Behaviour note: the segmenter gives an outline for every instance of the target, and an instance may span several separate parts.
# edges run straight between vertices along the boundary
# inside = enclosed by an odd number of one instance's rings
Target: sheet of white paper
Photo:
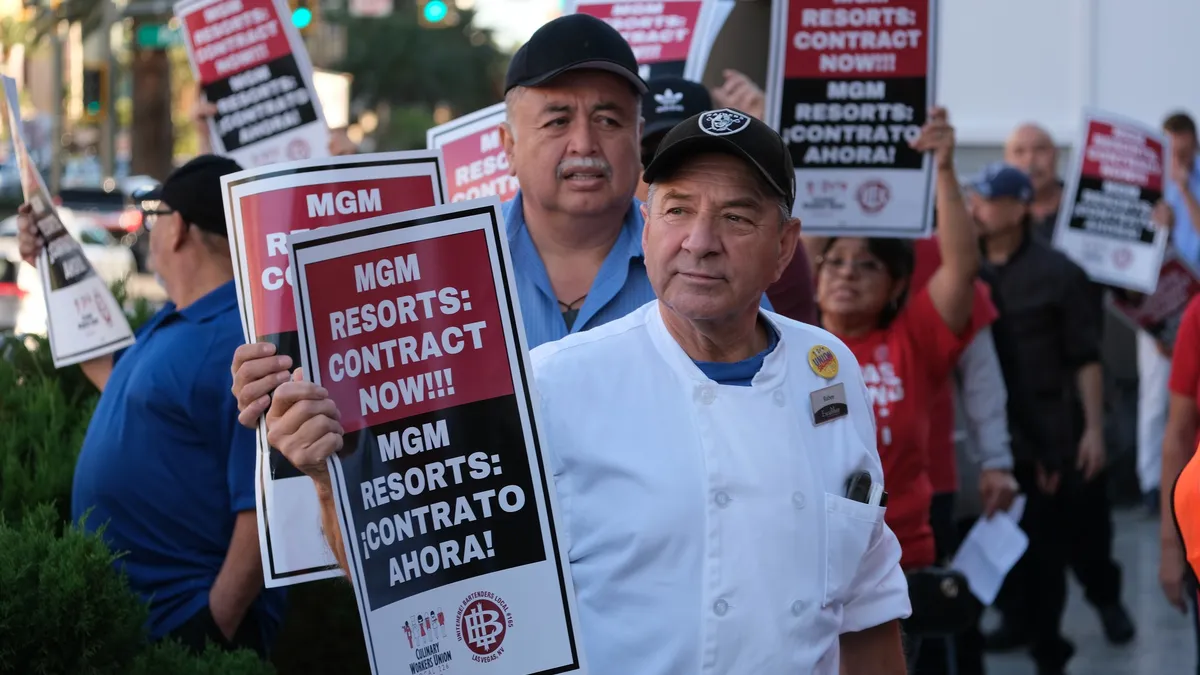
[[[995,514],[991,519],[979,519],[969,532],[954,557],[950,567],[963,573],[973,594],[987,607],[994,602],[1007,575],[1028,548],[1028,538],[1018,525],[1019,519],[1025,507],[1025,498],[1018,495],[1009,511]]]

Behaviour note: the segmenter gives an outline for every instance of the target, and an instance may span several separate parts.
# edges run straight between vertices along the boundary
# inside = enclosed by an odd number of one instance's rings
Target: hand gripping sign
[[[793,214],[803,219],[806,234],[922,238],[931,232],[933,207],[933,157],[911,148],[935,100],[938,0],[889,0],[885,3],[849,4],[833,0],[779,0],[772,4],[772,30],[766,93],[766,121],[778,130],[790,147],[796,175],[796,201]]]
[[[296,312],[305,376],[330,392],[346,433],[342,451],[328,460],[337,510],[373,673],[428,672],[512,674],[584,672],[571,579],[555,516],[557,509],[551,474],[543,456],[520,311],[498,198],[490,197],[289,235]]]
[[[6,109],[2,117],[12,139],[24,198],[33,208],[32,218],[45,245],[39,258],[38,271],[47,313],[48,336],[54,367],[60,368],[113,353],[134,343],[135,339],[122,308],[116,301],[105,282],[95,271],[80,245],[65,228],[53,205],[49,191],[28,152],[18,107],[18,95],[15,80],[4,76],[3,86]]]
[[[268,166],[223,176],[222,190],[235,265],[235,283],[247,341],[269,341],[277,346],[277,354],[288,355],[296,365],[300,357],[291,287],[295,277],[287,257],[287,233],[357,220],[372,214],[391,214],[445,203],[445,179],[439,152],[420,151],[359,155]],[[317,498],[311,482],[267,444],[265,427],[260,421],[256,477],[259,530],[265,582],[269,588],[342,575],[322,535]]]

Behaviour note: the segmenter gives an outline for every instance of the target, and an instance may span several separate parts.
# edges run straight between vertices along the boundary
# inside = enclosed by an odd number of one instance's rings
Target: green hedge
[[[195,656],[173,641],[148,645],[143,628],[148,609],[129,588],[125,578],[114,570],[115,555],[104,545],[102,530],[91,534],[74,524],[63,526],[53,507],[44,504],[33,508],[18,522],[0,520],[0,588],[6,589],[0,596],[0,675],[266,675],[276,672],[270,664],[261,662],[252,651],[226,652],[211,646],[202,655]]]
[[[73,469],[99,394],[76,366],[55,370],[45,338],[8,336],[0,340],[0,458],[0,590],[0,675],[80,675],[114,673],[141,675],[266,675],[366,674],[370,672],[352,587],[341,579],[305,584],[288,589],[288,609],[269,665],[250,652],[228,653],[215,649],[196,657],[175,643],[147,644],[141,630],[146,612],[112,564],[117,555],[107,549],[99,535],[87,535],[69,520]],[[146,301],[126,302],[121,286],[113,291],[126,306],[135,329],[153,314]]]

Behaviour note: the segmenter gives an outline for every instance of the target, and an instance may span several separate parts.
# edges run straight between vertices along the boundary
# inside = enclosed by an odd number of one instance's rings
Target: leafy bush
[[[48,340],[45,336],[28,335],[19,337],[9,336],[0,340],[0,428],[6,431],[0,435],[0,514],[19,520],[28,505],[48,503],[54,506],[64,523],[70,519],[70,497],[75,463],[99,394],[77,365],[55,370]],[[123,283],[117,283],[112,289],[114,296],[126,310],[134,331],[151,317],[155,310],[146,299],[129,300]]]
[[[76,367],[74,374],[46,369],[42,359],[49,348],[31,350],[25,341],[9,337],[4,344],[5,358],[0,358],[0,404],[0,452],[0,514],[11,520],[20,520],[29,506],[44,503],[53,506],[61,522],[70,520],[70,498],[75,463],[97,399],[97,392]]]
[[[277,671],[268,663],[262,662],[253,651],[245,650],[227,652],[211,644],[200,656],[195,655],[175,640],[164,640],[149,647],[136,657],[127,675],[272,675]]]
[[[248,651],[226,653],[214,647],[197,657],[174,641],[145,646],[142,630],[146,610],[111,564],[115,558],[100,538],[70,527],[70,501],[75,464],[99,394],[77,365],[55,370],[46,338],[40,336],[0,337],[0,450],[0,675],[107,675],[266,675],[277,672],[281,675],[370,674],[353,588],[341,578],[289,588],[289,606],[273,652],[273,667]],[[112,289],[136,331],[156,310],[144,299],[129,301],[121,284]]]
[[[61,528],[57,512],[48,506],[39,506],[15,523],[0,520],[0,608],[0,675],[64,674],[99,675],[122,673],[143,645],[146,607],[129,589],[124,577],[114,571],[113,563],[116,558],[98,534],[88,534],[76,526]]]

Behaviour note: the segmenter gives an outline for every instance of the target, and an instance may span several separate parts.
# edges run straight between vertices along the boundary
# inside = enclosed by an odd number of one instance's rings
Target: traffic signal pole
[[[61,23],[56,22],[48,33],[51,52],[51,98],[55,107],[51,117],[50,146],[51,162],[49,180],[49,187],[51,194],[58,195],[63,169],[62,146],[63,123],[64,117],[63,54],[61,35]]]
[[[106,65],[107,75],[103,80],[102,104],[99,145],[99,154],[104,177],[113,177],[116,171],[115,156],[115,149],[117,125],[115,118],[115,94],[117,90],[116,81],[119,72],[116,57],[112,48],[112,30],[117,18],[117,10],[113,0],[106,0],[100,28],[102,44],[103,61]]]

